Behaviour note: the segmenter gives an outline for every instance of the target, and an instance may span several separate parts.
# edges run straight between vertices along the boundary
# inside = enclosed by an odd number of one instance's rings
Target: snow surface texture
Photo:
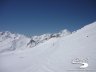
[[[96,72],[96,22],[93,23],[88,25],[82,28],[71,34],[70,33],[69,31],[65,30],[59,33],[53,34],[46,34],[39,36],[34,36],[31,38],[25,37],[27,36],[17,34],[13,34],[9,32],[0,32],[0,67],[0,72]],[[73,64],[72,61],[76,58],[80,60],[85,59],[89,60],[87,61],[89,66],[88,67],[84,69],[80,69],[80,64]]]

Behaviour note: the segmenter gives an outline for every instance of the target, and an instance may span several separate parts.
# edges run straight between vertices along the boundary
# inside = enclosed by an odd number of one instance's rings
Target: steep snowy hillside
[[[96,72],[96,22],[93,23],[88,25],[78,30],[74,33],[67,36],[57,37],[52,38],[38,45],[33,48],[25,49],[26,50],[13,51],[9,53],[6,53],[0,54],[0,72]],[[87,65],[85,65],[81,63],[85,63]],[[36,40],[38,38],[37,36]],[[40,39],[42,40],[41,37]]]

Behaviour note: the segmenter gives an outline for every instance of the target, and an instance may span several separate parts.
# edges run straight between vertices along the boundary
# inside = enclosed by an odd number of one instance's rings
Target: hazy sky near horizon
[[[77,30],[85,25],[93,22],[96,21],[96,0],[0,0],[0,31],[8,31],[15,32],[27,35],[37,35],[45,33],[51,33],[59,31],[66,28],[67,29],[71,31]]]

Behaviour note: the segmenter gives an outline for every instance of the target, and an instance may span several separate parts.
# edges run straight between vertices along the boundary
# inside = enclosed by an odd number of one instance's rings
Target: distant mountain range
[[[70,34],[72,33],[66,29],[62,30],[61,32],[52,34],[45,34],[38,36],[33,36],[29,38],[29,37],[22,35],[17,33],[17,34],[9,32],[10,31],[0,32],[0,53],[8,51],[12,51],[20,49],[30,48],[34,48],[32,47],[36,46],[41,43],[45,42],[50,39],[53,38],[55,38],[69,35]]]

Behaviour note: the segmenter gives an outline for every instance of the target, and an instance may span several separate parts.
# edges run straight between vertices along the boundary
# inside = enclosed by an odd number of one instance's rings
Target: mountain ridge
[[[59,37],[66,36],[72,33],[66,29],[63,30],[57,33],[51,34],[45,34],[38,36],[27,37],[27,36],[20,34],[16,33],[12,33],[8,31],[2,32],[0,32],[0,47],[1,47],[0,51],[1,53],[4,52],[8,51],[12,51],[20,49],[29,48],[35,47],[35,46],[48,40],[55,37]],[[5,46],[4,44],[5,42]]]

